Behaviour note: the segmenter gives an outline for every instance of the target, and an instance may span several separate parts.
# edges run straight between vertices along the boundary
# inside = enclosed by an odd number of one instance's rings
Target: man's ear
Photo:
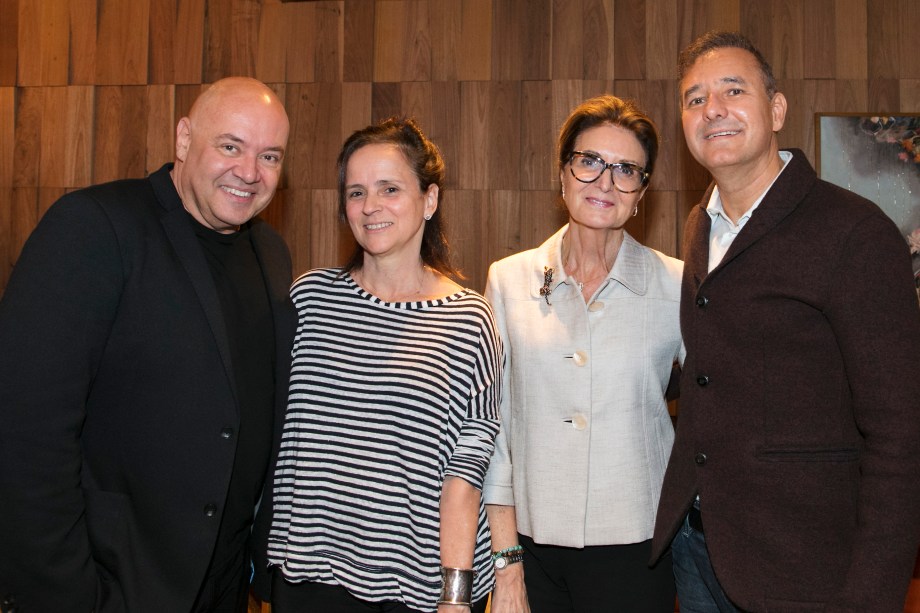
[[[184,117],[178,121],[176,128],[176,145],[175,156],[177,160],[184,162],[187,155],[190,144],[191,135],[190,134],[190,121],[188,117]]]
[[[779,132],[784,124],[787,108],[787,102],[785,97],[781,92],[776,92],[771,100],[772,128],[773,132]]]

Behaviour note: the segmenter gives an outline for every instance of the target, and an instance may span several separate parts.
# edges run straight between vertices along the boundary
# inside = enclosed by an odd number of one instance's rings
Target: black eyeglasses
[[[599,179],[606,169],[610,169],[612,181],[615,188],[622,193],[632,193],[637,191],[648,181],[649,173],[639,166],[631,163],[608,163],[597,155],[580,151],[574,151],[570,159],[570,171],[577,180],[584,183],[591,183]]]

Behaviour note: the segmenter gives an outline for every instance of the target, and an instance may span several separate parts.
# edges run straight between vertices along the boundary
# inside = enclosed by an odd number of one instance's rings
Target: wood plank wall
[[[0,292],[4,286],[24,241],[48,206],[63,193],[91,183],[146,174],[172,158],[174,121],[186,112],[203,84],[227,75],[252,75],[272,85],[285,101],[293,124],[282,189],[265,214],[290,242],[296,271],[340,263],[351,245],[337,221],[333,163],[341,142],[352,130],[392,114],[413,114],[442,149],[449,168],[445,206],[456,256],[473,288],[482,289],[489,262],[541,242],[562,223],[552,162],[555,132],[571,107],[586,97],[604,92],[636,98],[662,129],[664,145],[652,187],[628,229],[643,242],[672,255],[679,252],[682,220],[709,180],[687,154],[680,129],[675,80],[676,53],[694,37],[712,28],[739,29],[751,37],[771,62],[791,108],[780,142],[814,155],[813,113],[860,111],[920,112],[920,60],[915,29],[920,20],[920,0],[355,0],[296,2],[269,0],[0,0]]]

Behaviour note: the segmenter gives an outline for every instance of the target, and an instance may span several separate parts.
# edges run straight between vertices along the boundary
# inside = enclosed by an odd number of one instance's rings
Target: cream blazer
[[[675,436],[664,396],[674,361],[684,359],[679,326],[679,302],[682,262],[643,246],[627,234],[611,271],[588,305],[562,268],[561,247],[567,224],[537,249],[522,252],[491,264],[485,296],[492,304],[506,353],[501,408],[502,424],[483,490],[484,503],[515,506],[518,531],[540,543],[572,547],[636,543],[651,538],[664,473]],[[545,282],[544,267],[554,268],[547,302],[540,291]]]

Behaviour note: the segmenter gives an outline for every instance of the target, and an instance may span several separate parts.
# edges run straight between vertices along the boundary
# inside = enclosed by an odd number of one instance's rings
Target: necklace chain
[[[587,282],[591,282],[599,278],[603,278],[609,273],[612,266],[608,265],[605,256],[604,263],[604,273],[594,278],[588,279],[585,281],[580,281],[566,271],[567,274],[578,288],[579,292],[583,293],[585,284]],[[565,270],[568,264],[571,248],[570,248],[568,253],[566,253],[566,246],[567,240],[569,238],[567,233],[563,238],[563,243],[562,247],[563,253],[563,269]]]

